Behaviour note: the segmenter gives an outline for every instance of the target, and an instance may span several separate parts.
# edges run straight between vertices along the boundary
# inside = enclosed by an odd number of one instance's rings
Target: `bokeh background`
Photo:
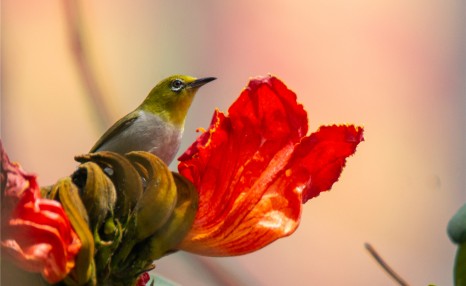
[[[435,0],[258,1],[80,1],[68,11],[80,15],[82,39],[95,78],[113,122],[136,107],[156,82],[169,75],[179,73],[201,76],[215,76],[219,79],[202,88],[198,94],[188,116],[182,152],[196,137],[196,127],[208,127],[214,108],[226,110],[252,76],[270,73],[278,76],[294,91],[309,113],[311,131],[323,124],[352,123],[366,126],[365,142],[361,144],[332,190],[308,202],[304,208],[301,225],[292,236],[278,241],[255,253],[234,258],[208,258],[179,253],[160,259],[155,272],[183,285],[395,285],[362,246],[369,241],[399,274],[413,285],[451,285],[455,247],[446,236],[446,226],[449,219],[466,200],[466,147],[465,33],[465,6],[462,0]],[[104,131],[77,66],[70,43],[69,18],[65,4],[75,1],[47,1],[1,0],[1,138],[12,160],[21,162],[25,169],[38,173],[41,184],[49,184],[73,171],[76,166],[72,156],[87,151]]]

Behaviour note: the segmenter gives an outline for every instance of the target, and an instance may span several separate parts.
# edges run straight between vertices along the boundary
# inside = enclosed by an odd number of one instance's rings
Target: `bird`
[[[201,86],[216,79],[215,77],[196,78],[191,76],[183,75],[173,75],[159,82],[149,93],[143,102],[134,110],[119,120],[106,131],[94,145],[89,152],[110,151],[121,154],[125,154],[132,151],[146,151],[155,155],[164,161],[167,166],[171,163],[179,149],[187,114],[196,93]]]

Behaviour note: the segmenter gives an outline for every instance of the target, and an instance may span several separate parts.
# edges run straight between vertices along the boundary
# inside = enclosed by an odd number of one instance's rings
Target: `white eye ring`
[[[170,85],[171,90],[176,92],[181,90],[185,85],[183,81],[179,79],[176,79],[171,82],[171,87]]]

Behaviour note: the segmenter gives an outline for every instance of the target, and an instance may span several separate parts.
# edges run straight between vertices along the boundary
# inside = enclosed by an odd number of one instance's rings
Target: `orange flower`
[[[228,116],[216,110],[211,125],[179,159],[179,172],[194,183],[199,192],[199,207],[192,229],[178,248],[203,255],[218,256],[238,255],[248,253],[261,248],[277,239],[292,234],[299,224],[302,204],[323,191],[329,190],[340,174],[346,162],[346,158],[354,153],[357,145],[363,140],[363,128],[350,125],[322,127],[316,132],[307,137],[308,122],[307,114],[302,105],[296,103],[296,95],[279,80],[272,76],[252,79],[247,87],[229,109]]]
[[[35,175],[24,172],[18,164],[11,163],[0,141],[1,165],[1,175],[0,180],[2,191],[2,233],[1,244],[3,253],[9,256],[12,262],[22,269],[32,272],[40,272],[49,283],[55,283],[65,278],[75,264],[75,257],[81,246],[81,242],[72,228],[64,210],[59,202],[41,198],[40,191]]]

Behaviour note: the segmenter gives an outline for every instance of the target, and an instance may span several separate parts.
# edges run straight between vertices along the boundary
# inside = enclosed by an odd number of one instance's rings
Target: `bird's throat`
[[[159,104],[153,104],[144,101],[140,108],[145,111],[159,116],[163,120],[168,123],[172,124],[174,126],[182,129],[184,125],[187,114],[192,101],[193,100],[185,100],[180,101],[176,102],[167,103],[162,106]]]

